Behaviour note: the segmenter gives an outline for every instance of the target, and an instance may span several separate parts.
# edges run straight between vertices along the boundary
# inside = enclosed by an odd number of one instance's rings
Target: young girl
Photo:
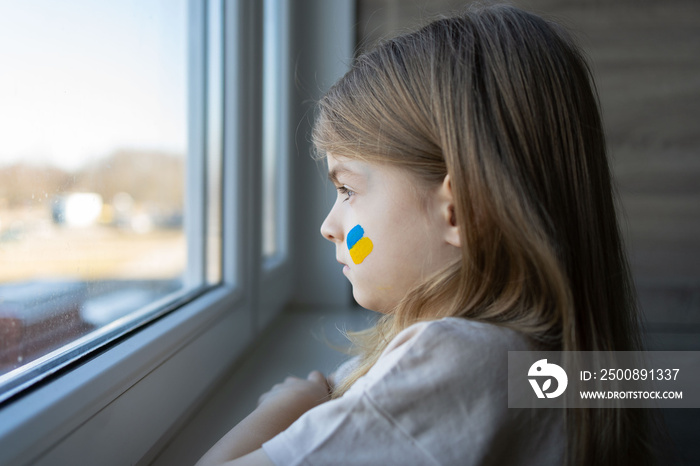
[[[320,229],[324,237],[335,244],[337,257],[360,305],[384,314],[375,327],[352,336],[359,356],[328,379],[316,371],[305,379],[289,378],[261,397],[258,408],[209,451],[199,464],[460,464],[646,464],[652,461],[646,410],[622,409],[520,410],[507,408],[507,351],[517,350],[625,351],[641,349],[630,277],[617,224],[603,131],[589,69],[569,35],[555,24],[510,6],[471,9],[463,16],[441,19],[416,32],[398,37],[359,57],[350,71],[322,98],[313,137],[318,152],[325,158],[339,197]]]

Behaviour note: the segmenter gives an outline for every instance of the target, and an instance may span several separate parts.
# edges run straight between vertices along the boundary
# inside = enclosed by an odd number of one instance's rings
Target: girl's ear
[[[442,222],[444,229],[445,239],[448,244],[457,247],[461,247],[460,233],[456,218],[454,199],[451,187],[451,182],[449,174],[445,176],[445,177],[439,190],[440,210]]]

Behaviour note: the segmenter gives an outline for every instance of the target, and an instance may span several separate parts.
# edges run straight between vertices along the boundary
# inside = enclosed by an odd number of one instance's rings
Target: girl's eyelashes
[[[350,198],[351,197],[355,195],[355,192],[348,188],[347,186],[343,185],[344,186],[339,186],[337,187],[337,191],[341,194],[347,196],[344,200],[345,201],[349,200]]]

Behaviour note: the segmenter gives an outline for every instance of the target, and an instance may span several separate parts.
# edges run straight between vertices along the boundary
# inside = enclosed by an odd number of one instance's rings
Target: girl
[[[651,462],[647,411],[627,409],[518,410],[507,408],[507,350],[629,351],[641,349],[635,302],[616,218],[602,125],[588,66],[570,36],[558,26],[514,7],[497,6],[471,10],[462,16],[437,20],[419,31],[386,42],[358,58],[351,70],[321,99],[313,139],[339,195],[320,231],[335,245],[337,257],[360,305],[384,314],[375,327],[351,336],[360,355],[327,380],[316,371],[304,379],[289,378],[261,397],[258,408],[209,451],[200,464],[646,464]]]

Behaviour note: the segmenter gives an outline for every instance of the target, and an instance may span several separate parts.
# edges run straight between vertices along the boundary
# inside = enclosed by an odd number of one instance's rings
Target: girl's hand
[[[257,409],[237,425],[204,455],[196,466],[227,465],[273,465],[261,448],[262,444],[284,430],[308,410],[330,399],[330,385],[324,376],[318,371],[313,371],[304,379],[289,377],[259,398]]]
[[[258,401],[258,407],[263,408],[268,405],[278,404],[289,407],[301,414],[318,405],[330,399],[330,385],[326,378],[318,371],[313,371],[304,379],[290,376],[285,379],[284,382],[274,385],[271,390],[262,395]]]

